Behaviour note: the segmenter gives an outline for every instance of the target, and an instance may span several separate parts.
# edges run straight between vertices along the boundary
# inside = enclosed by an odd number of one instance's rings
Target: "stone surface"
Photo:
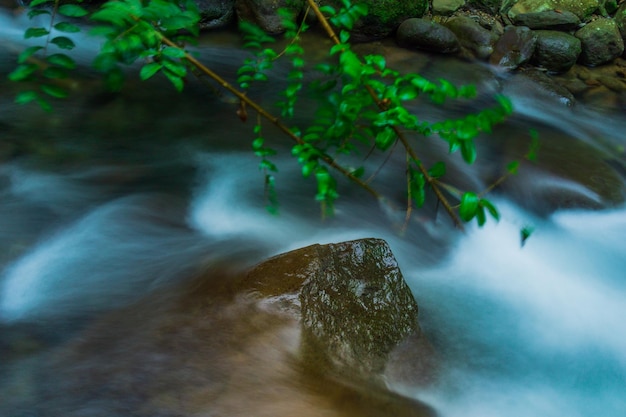
[[[410,335],[421,335],[417,319],[418,307],[387,244],[380,239],[364,239],[356,241],[324,245],[315,245],[280,255],[261,264],[251,271],[242,285],[263,297],[272,301],[274,307],[285,311],[296,312],[300,310],[303,335],[303,353],[308,361],[319,367],[327,366],[334,372],[356,376],[368,376],[382,372],[389,354],[400,342]]]
[[[451,53],[459,51],[459,41],[453,32],[444,26],[427,19],[416,18],[412,18],[404,21],[398,29],[396,37],[397,41],[400,46],[434,52],[443,53]]]
[[[574,36],[567,33],[556,31],[540,30],[534,32],[537,36],[537,41],[534,54],[532,58],[532,63],[544,68],[553,73],[560,73],[569,70],[576,62],[581,52],[581,43],[579,39]]]
[[[590,16],[599,6],[598,0],[518,0],[507,12],[508,17],[514,22],[518,15],[522,14],[546,12],[547,11],[554,11],[561,12],[568,11],[574,13],[578,18],[582,20]]]
[[[601,65],[609,62],[620,56],[624,51],[624,42],[619,31],[617,24],[611,19],[602,18],[591,22],[576,32],[575,35],[581,41],[582,49],[580,60],[584,65],[593,66]]]
[[[468,17],[462,16],[457,16],[447,20],[444,25],[454,33],[463,47],[469,49],[478,59],[487,59],[493,52],[493,45],[497,39],[497,35],[481,26],[478,22]]]
[[[201,14],[200,27],[202,29],[214,29],[226,26],[232,22],[235,14],[235,0],[195,0],[195,1],[199,8]]]
[[[490,58],[490,63],[501,67],[508,70],[514,69],[526,62],[532,57],[536,45],[537,35],[527,27],[507,26],[503,34],[494,47],[494,52]]]
[[[277,10],[281,8],[287,8],[293,11],[295,16],[300,13],[304,4],[304,0],[235,0],[235,9],[239,19],[255,23],[264,30],[271,34],[278,34],[284,32],[284,28],[282,22],[282,18],[277,14]]]
[[[460,8],[465,5],[465,0],[432,0],[432,9],[433,13],[440,15],[450,15],[456,11]]]
[[[569,31],[577,28],[581,22],[579,17],[575,14],[569,11],[546,10],[546,11],[523,13],[517,14],[513,20],[513,24],[521,26],[526,26],[532,29],[540,29]]]

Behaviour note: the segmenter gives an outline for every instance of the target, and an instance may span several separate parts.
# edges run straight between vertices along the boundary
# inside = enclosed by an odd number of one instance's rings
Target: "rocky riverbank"
[[[626,103],[626,62],[623,58],[626,32],[626,3],[620,5],[614,0],[411,0],[397,1],[361,0],[369,6],[370,14],[356,25],[352,34],[354,39],[364,43],[392,37],[401,47],[438,54],[449,54],[465,59],[487,62],[500,72],[526,71],[548,90],[560,96],[563,103],[572,104],[577,98],[606,109],[621,109]],[[302,17],[307,7],[305,0],[198,0],[203,13],[202,27],[207,30],[224,27],[238,20],[253,21],[271,34],[280,34],[284,29],[276,17],[276,10],[281,7],[290,7],[296,15]],[[337,6],[340,1],[320,0],[319,5],[331,4]]]

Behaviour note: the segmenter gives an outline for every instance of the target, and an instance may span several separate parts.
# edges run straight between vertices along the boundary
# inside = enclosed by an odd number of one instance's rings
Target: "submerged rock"
[[[449,19],[444,23],[446,27],[450,29],[457,37],[463,47],[469,49],[478,59],[487,59],[493,52],[493,45],[497,39],[497,35],[483,27],[478,22],[468,17],[462,16],[458,16]]]
[[[537,36],[533,31],[526,27],[507,26],[503,34],[495,45],[494,52],[490,58],[490,63],[501,67],[508,70],[512,70],[529,61],[533,54],[536,46]]]

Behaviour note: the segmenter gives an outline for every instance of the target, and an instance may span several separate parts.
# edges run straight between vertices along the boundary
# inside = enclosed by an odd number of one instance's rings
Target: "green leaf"
[[[80,27],[77,26],[68,22],[60,22],[56,24],[55,23],[54,27],[56,30],[67,33],[76,33],[81,31]]]
[[[49,10],[41,9],[32,9],[30,10],[29,10],[27,16],[28,14],[29,19],[32,19],[37,16],[42,15],[51,15],[51,13]]]
[[[424,176],[422,173],[410,167],[410,183],[411,197],[417,208],[421,208],[425,201],[425,184],[426,184]]]
[[[445,175],[446,171],[446,166],[444,162],[440,161],[436,163],[428,170],[429,175],[434,178],[439,178]]]
[[[166,47],[160,52],[164,55],[173,58],[184,58],[186,57],[186,53],[183,49],[172,47]]]
[[[11,72],[8,76],[9,80],[14,81],[22,81],[27,79],[38,69],[37,65],[33,64],[21,64]]]
[[[40,27],[32,27],[27,29],[24,33],[24,38],[26,39],[40,37],[47,36],[50,32],[44,28]]]
[[[70,57],[64,54],[53,54],[46,57],[46,61],[51,64],[70,70],[76,68],[76,64],[74,60]]]
[[[395,133],[393,129],[389,127],[386,127],[380,131],[376,136],[375,140],[375,144],[378,149],[385,151],[389,149],[396,141],[396,137]]]
[[[33,101],[33,100],[37,100],[39,97],[38,93],[34,91],[22,91],[16,95],[15,102],[15,103],[20,104],[26,104]]]
[[[502,95],[498,95],[497,94],[496,99],[504,111],[506,115],[509,115],[513,113],[513,105],[511,101],[506,97]]]
[[[181,63],[177,61],[173,61],[168,59],[166,59],[162,61],[163,66],[170,72],[180,78],[184,78],[187,74],[187,70],[185,66]]]
[[[518,173],[518,170],[520,165],[519,161],[513,161],[507,165],[507,171],[512,174],[514,175]]]
[[[182,78],[173,73],[169,71],[165,71],[164,73],[166,76],[174,86],[175,88],[178,92],[182,92],[184,87],[184,82]]]
[[[532,234],[534,231],[534,227],[530,226],[524,226],[520,231],[521,246],[523,247],[525,244],[527,240]]]
[[[528,152],[526,155],[526,159],[532,162],[536,162],[537,160],[537,153],[539,149],[540,144],[538,131],[535,129],[531,129],[530,128],[529,133],[531,137],[531,144]]]
[[[153,62],[143,66],[140,72],[140,78],[143,82],[144,81],[150,78],[156,74],[157,72],[161,70],[163,66],[161,63],[157,62]]]
[[[49,42],[56,45],[62,49],[69,50],[73,49],[75,46],[74,42],[70,39],[66,37],[62,36],[59,36],[54,38]]]
[[[498,210],[497,209],[489,200],[485,199],[481,199],[480,202],[480,206],[484,207],[495,220],[497,221],[500,219],[500,215]]]
[[[397,93],[397,96],[400,100],[404,101],[411,100],[417,97],[418,95],[418,91],[415,87],[411,85],[407,85],[399,89]]]
[[[30,8],[46,3],[55,1],[53,0],[32,0],[28,5],[28,7],[32,7]]]
[[[462,156],[465,162],[469,164],[473,164],[475,162],[477,154],[475,146],[472,140],[463,140],[459,142]]]
[[[68,77],[68,73],[66,69],[60,67],[54,66],[48,66],[43,72],[43,76],[50,79],[64,79]]]
[[[61,15],[69,17],[82,17],[87,15],[90,13],[84,8],[76,4],[64,4],[59,7],[57,11]]]
[[[486,217],[484,209],[482,206],[479,206],[476,212],[476,217],[479,227],[482,227],[486,222]]]
[[[19,55],[17,61],[20,65],[24,63],[32,56],[37,52],[44,48],[41,46],[31,46],[22,51]]]
[[[459,211],[459,215],[461,219],[467,222],[476,216],[479,206],[479,197],[475,193],[471,192],[466,192],[462,197],[460,206]]]
[[[57,98],[66,98],[69,94],[67,90],[61,87],[54,85],[41,84],[40,87],[42,91],[51,96]]]

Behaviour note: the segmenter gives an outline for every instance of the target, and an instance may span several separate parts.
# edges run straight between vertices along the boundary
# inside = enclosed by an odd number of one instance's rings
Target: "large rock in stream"
[[[388,245],[381,239],[363,239],[355,241],[324,245],[314,245],[277,256],[259,265],[248,274],[245,285],[250,287],[264,298],[272,300],[279,306],[294,312],[300,316],[303,331],[302,346],[304,358],[314,367],[323,367],[342,374],[358,375],[364,378],[383,372],[389,353],[410,335],[421,335],[417,319],[418,307],[410,290],[403,278],[397,263]]]

